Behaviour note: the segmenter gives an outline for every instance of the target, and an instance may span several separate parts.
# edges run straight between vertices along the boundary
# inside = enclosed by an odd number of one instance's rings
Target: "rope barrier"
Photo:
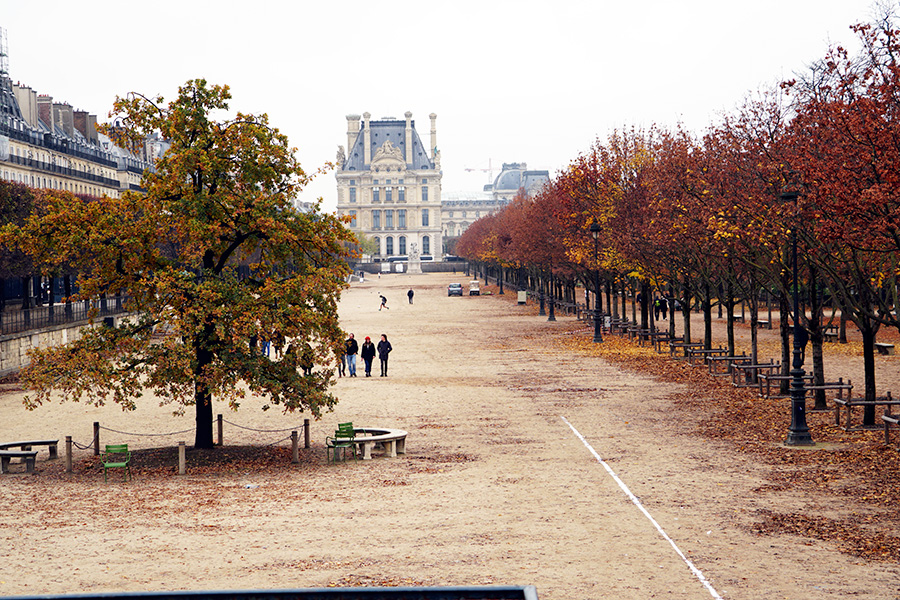
[[[292,436],[288,436],[286,437],[281,439],[262,446],[263,448],[272,446],[283,442],[292,439]]]
[[[72,440],[73,445],[77,448],[81,450],[84,450],[89,449],[93,447],[94,443],[93,441],[90,443],[86,445],[79,444],[76,440]]]
[[[223,423],[224,422],[239,428],[252,431],[270,433],[276,433],[288,431],[300,430],[304,429],[302,425],[294,427],[283,429],[257,429],[244,426],[231,422],[227,420],[223,419]]]
[[[195,431],[192,429],[188,429],[186,430],[168,433],[163,433],[157,434],[128,432],[112,429],[101,425],[100,428],[109,431],[120,434],[141,437],[158,437],[176,435],[185,433],[189,433]]]

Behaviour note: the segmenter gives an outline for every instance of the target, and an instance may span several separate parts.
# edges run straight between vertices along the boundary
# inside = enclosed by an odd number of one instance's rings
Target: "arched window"
[[[427,255],[431,253],[430,248],[430,240],[429,236],[423,236],[422,241],[422,253],[426,255]]]
[[[403,255],[407,254],[406,253],[406,237],[404,236],[400,236],[398,246],[399,246],[398,250],[398,254]]]
[[[375,245],[374,255],[377,256],[381,254],[381,241],[379,237],[373,237]]]
[[[389,256],[393,255],[393,237],[389,236],[385,238],[385,255]]]

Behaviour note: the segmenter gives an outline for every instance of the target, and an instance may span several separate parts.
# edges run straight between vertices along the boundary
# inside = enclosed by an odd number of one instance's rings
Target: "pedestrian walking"
[[[370,337],[367,336],[362,346],[361,353],[360,353],[365,365],[365,377],[371,377],[371,371],[372,363],[376,353],[376,347],[372,342]]]
[[[387,300],[385,296],[381,295],[379,295],[381,302],[379,309],[380,312],[382,308],[390,310],[388,306],[387,308]]]
[[[311,376],[314,363],[314,352],[310,344],[305,342],[301,350],[300,359],[300,365],[304,376]]]
[[[385,334],[381,334],[381,340],[377,346],[378,353],[381,365],[381,377],[387,377],[388,365],[388,357],[390,352],[392,351],[392,347]]]
[[[413,289],[410,289],[407,293],[409,304],[413,304],[413,301],[414,293]]]
[[[653,305],[654,321],[658,321],[660,317],[661,307],[660,297],[658,295],[654,298]]]
[[[668,307],[668,302],[665,296],[660,296],[660,310],[663,321],[667,319]]]
[[[347,362],[349,377],[356,377],[356,359],[359,349],[358,343],[354,338],[354,334],[350,333],[348,338],[345,343],[345,354]]]

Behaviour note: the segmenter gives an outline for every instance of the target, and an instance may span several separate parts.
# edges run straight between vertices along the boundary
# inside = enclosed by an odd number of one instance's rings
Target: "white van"
[[[480,283],[476,280],[474,280],[469,283],[469,296],[476,295],[480,295]]]

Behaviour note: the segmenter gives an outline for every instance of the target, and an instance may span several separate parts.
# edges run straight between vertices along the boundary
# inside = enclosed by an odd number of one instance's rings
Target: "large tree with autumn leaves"
[[[309,410],[315,417],[337,401],[328,391],[333,370],[323,368],[306,377],[298,373],[297,362],[303,348],[313,348],[320,364],[329,364],[344,340],[337,318],[337,303],[347,272],[346,249],[353,236],[338,218],[317,212],[300,212],[291,205],[296,193],[309,179],[295,159],[286,137],[269,125],[267,117],[242,114],[219,122],[213,113],[226,114],[230,93],[227,86],[213,86],[200,79],[187,82],[172,102],[133,94],[116,100],[112,114],[118,126],[107,131],[124,145],[155,133],[171,142],[171,148],[144,179],[146,194],[124,193],[121,198],[81,198],[57,190],[42,190],[35,211],[22,227],[8,227],[4,235],[49,271],[62,264],[78,269],[81,297],[118,293],[125,295],[133,318],[115,327],[85,328],[82,338],[65,346],[36,351],[22,377],[32,391],[26,402],[33,407],[61,394],[62,399],[102,404],[111,400],[130,410],[146,388],[179,411],[192,405],[196,414],[195,447],[213,447],[213,397],[236,409],[248,390],[264,409],[276,404],[289,411]],[[284,351],[272,360],[259,350],[262,341]],[[163,341],[154,341],[153,332],[164,332]]]

